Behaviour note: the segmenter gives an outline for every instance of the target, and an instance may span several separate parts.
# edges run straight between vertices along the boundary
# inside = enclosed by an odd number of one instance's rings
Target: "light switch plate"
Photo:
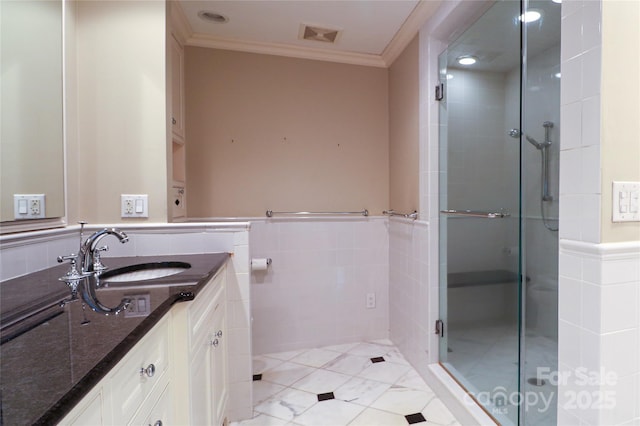
[[[149,214],[148,211],[148,194],[121,194],[121,218],[147,218]]]
[[[619,182],[613,181],[613,191],[612,222],[619,222],[640,221],[640,182]]]
[[[27,219],[37,219],[46,217],[45,202],[45,194],[14,194],[14,217],[16,220]]]

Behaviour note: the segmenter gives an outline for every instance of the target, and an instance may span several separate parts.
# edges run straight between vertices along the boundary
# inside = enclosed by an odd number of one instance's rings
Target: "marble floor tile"
[[[288,362],[285,362],[278,366],[262,373],[262,380],[286,386],[290,385],[317,370],[311,367],[310,367]]]
[[[371,408],[367,408],[350,423],[349,426],[370,426],[374,425],[379,426],[407,426],[408,423],[405,417],[401,415]]]
[[[418,390],[421,390],[435,394],[435,392],[429,387],[421,376],[412,368],[394,384],[397,386],[400,386]]]
[[[374,341],[335,345],[321,348],[262,355],[254,357],[254,374],[258,375],[253,383],[254,418],[231,424],[234,426],[385,426],[408,425],[407,416],[424,416],[426,421],[417,424],[437,426],[459,426],[455,419],[420,375],[416,372],[392,343],[386,339]],[[383,357],[379,362],[373,362],[371,358]]]
[[[445,405],[443,404],[441,400],[437,398],[433,398],[421,412],[426,419],[430,422],[442,425],[451,425],[457,422],[455,418]]]
[[[254,406],[287,388],[281,385],[260,380],[260,381],[252,381],[253,393],[253,400]]]
[[[257,405],[254,410],[261,413],[274,417],[289,421],[293,420],[309,408],[318,402],[316,394],[301,391],[294,389],[288,388]]]
[[[368,406],[387,390],[391,387],[391,385],[384,383],[358,377],[354,377],[334,391],[336,400],[337,399],[361,405]]]
[[[291,384],[291,387],[301,390],[317,394],[334,391],[340,386],[347,382],[350,378],[350,376],[325,370],[320,369]]]
[[[253,419],[244,420],[240,422],[231,422],[230,426],[284,426],[288,424],[287,421],[273,417],[260,413],[259,413],[252,418]]]
[[[323,366],[324,369],[348,375],[356,375],[363,371],[367,367],[372,364],[370,358],[348,354],[340,354],[338,357]]]
[[[380,363],[375,363],[364,369],[358,376],[377,381],[393,384],[409,371],[411,367],[403,365],[386,362],[378,362]]]
[[[338,400],[328,400],[316,404],[295,419],[295,423],[305,426],[322,426],[347,425],[364,410],[364,407]]]
[[[378,357],[383,356],[393,348],[386,345],[382,345],[373,343],[365,342],[366,343],[361,343],[347,352],[353,355],[364,356],[369,358],[374,357]]]
[[[283,361],[275,358],[271,358],[264,356],[254,356],[253,359],[253,373],[256,374],[262,373],[269,369],[274,368],[283,363]]]
[[[311,350],[301,353],[288,361],[292,362],[305,365],[313,367],[320,367],[340,356],[340,354],[334,351],[330,351],[322,349],[311,349]]]
[[[404,415],[421,412],[435,396],[428,392],[400,387],[391,387],[376,400],[371,405],[371,407],[382,410]]]

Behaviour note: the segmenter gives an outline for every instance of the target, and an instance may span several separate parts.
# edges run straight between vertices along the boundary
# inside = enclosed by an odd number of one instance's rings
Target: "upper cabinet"
[[[185,126],[184,68],[184,49],[177,31],[174,27],[177,4],[171,4],[170,12],[172,25],[167,36],[167,64],[169,81],[167,86],[168,94],[168,116],[171,130],[170,135],[171,146],[169,162],[170,178],[168,202],[169,200],[169,220],[180,220],[186,218],[186,152],[187,146]]]
[[[171,115],[172,131],[175,137],[185,139],[184,118],[184,93],[183,89],[184,79],[184,49],[172,34],[169,40],[170,46],[171,82],[172,97],[171,98]]]

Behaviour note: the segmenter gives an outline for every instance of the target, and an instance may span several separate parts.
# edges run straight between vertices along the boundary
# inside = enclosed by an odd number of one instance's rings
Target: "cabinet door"
[[[182,47],[172,35],[170,39],[171,48],[170,52],[171,72],[171,99],[172,129],[175,134],[184,139],[185,135],[184,128],[184,97],[183,88],[184,78],[183,73],[184,51]]]
[[[213,425],[211,413],[212,413],[211,372],[210,365],[211,347],[207,344],[200,347],[193,355],[190,362],[189,383],[190,381],[190,423],[194,425]]]
[[[213,338],[210,353],[211,375],[212,409],[213,413],[214,425],[222,425],[224,420],[228,395],[228,386],[227,349],[226,322],[225,307],[222,303],[218,310],[214,313],[212,325],[213,327]]]

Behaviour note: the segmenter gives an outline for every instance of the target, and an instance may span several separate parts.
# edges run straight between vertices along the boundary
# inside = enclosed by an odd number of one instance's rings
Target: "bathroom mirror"
[[[0,1],[0,60],[1,66],[0,99],[0,218],[3,228],[13,222],[34,222],[43,219],[64,217],[63,83],[63,0],[25,0],[20,1]],[[32,218],[37,215],[31,212],[23,220],[14,221],[14,194],[44,194],[44,207],[42,217]]]

